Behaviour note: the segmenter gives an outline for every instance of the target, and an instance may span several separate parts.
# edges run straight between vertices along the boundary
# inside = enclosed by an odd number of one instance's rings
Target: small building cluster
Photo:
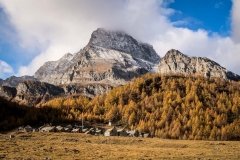
[[[138,130],[127,130],[123,128],[118,128],[118,129],[115,127],[111,127],[113,128],[108,129],[104,132],[104,136],[121,136],[128,137],[126,136],[131,137],[143,137],[145,138],[150,137],[150,134],[148,133],[139,132]]]
[[[16,130],[19,132],[59,132],[78,133],[83,133],[93,135],[115,136],[132,137],[142,137],[147,138],[145,137],[150,137],[150,134],[148,133],[142,133],[137,130],[128,130],[124,128],[118,128],[114,126],[110,128],[91,127],[84,127],[77,125],[70,125],[72,124],[64,125],[58,125],[56,126],[48,124],[37,128],[34,128],[29,125],[28,125],[24,127],[20,127]]]

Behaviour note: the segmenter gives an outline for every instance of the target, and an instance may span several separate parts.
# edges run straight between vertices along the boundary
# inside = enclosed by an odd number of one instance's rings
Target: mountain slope
[[[123,86],[115,88],[104,95],[98,96],[91,100],[87,100],[84,98],[59,98],[51,100],[43,105],[48,107],[68,109],[68,114],[77,117],[84,115],[85,120],[96,122],[104,122],[112,121],[112,123],[120,124],[130,128],[139,130],[161,138],[186,139],[224,140],[240,140],[240,83],[236,82],[231,82],[220,79],[207,79],[202,77],[166,76],[161,76],[158,74],[147,74]],[[73,109],[74,113],[71,112]]]
[[[98,29],[93,32],[90,40],[87,46],[79,52],[73,55],[69,54],[66,55],[57,61],[45,63],[35,74],[34,77],[42,81],[57,85],[62,85],[78,83],[85,84],[94,83],[109,84],[113,86],[123,84],[128,81],[135,77],[139,76],[148,72],[158,63],[160,58],[154,50],[153,47],[147,44],[141,43],[125,33],[119,32],[108,31],[104,29]]]
[[[38,126],[48,123],[56,123],[68,121],[69,122],[64,111],[54,108],[38,108],[21,105],[17,103],[11,102],[0,97],[0,132],[7,131],[11,131],[16,128],[20,126],[24,126],[29,125],[33,126],[40,125]]]
[[[90,40],[86,47],[74,54],[67,53],[63,57],[56,61],[47,62],[39,68],[33,77],[29,76],[17,77],[13,76],[1,82],[3,85],[16,88],[17,95],[11,88],[1,88],[0,92],[0,96],[7,99],[31,105],[47,100],[56,96],[84,95],[92,98],[97,95],[102,94],[110,90],[114,87],[125,84],[131,81],[134,77],[138,77],[142,75],[156,70],[157,65],[159,74],[170,74],[190,76],[195,75],[202,76],[208,78],[221,78],[227,80],[240,80],[240,76],[226,70],[226,69],[210,59],[199,57],[190,57],[178,51],[173,49],[167,52],[165,56],[161,59],[150,45],[139,42],[129,35],[123,32],[114,31],[110,31],[103,29],[98,29],[92,33]],[[47,94],[40,92],[47,89],[51,96]],[[35,94],[35,92],[39,95],[35,98],[30,96]],[[22,85],[27,87],[29,89],[22,90]],[[50,86],[50,84],[53,86],[49,88],[45,86]],[[55,88],[57,93],[59,92],[59,94],[55,94]],[[32,83],[35,81],[39,81],[41,82]]]
[[[63,89],[61,87],[55,86],[51,84],[46,83],[37,81],[24,81],[26,82],[19,83],[19,84],[16,88],[16,95],[13,100],[14,101],[19,103],[22,104],[33,106],[41,102],[46,101],[54,97],[59,96],[63,96],[65,93]]]
[[[25,81],[36,81],[38,80],[31,76],[22,76],[20,77],[12,76],[4,80],[0,81],[0,85],[4,86],[15,87],[20,83],[24,82]]]
[[[1,97],[9,101],[10,101],[15,97],[17,92],[16,89],[17,88],[6,86],[1,86],[0,84],[0,97]]]
[[[229,71],[215,62],[207,58],[197,57],[190,57],[186,55],[185,55],[177,50],[171,49],[173,50],[168,51],[165,56],[161,59],[158,68],[158,70],[160,74],[173,74],[194,75],[198,75],[203,76],[207,78],[211,78],[215,77],[222,78],[228,80],[240,80],[240,76]]]

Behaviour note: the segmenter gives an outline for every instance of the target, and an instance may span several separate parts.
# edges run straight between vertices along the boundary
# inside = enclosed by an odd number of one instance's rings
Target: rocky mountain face
[[[67,53],[57,61],[46,62],[42,67],[40,67],[33,77],[29,76],[19,77],[11,77],[3,81],[2,86],[10,86],[0,90],[0,96],[22,104],[33,105],[49,99],[55,96],[70,95],[77,95],[82,94],[86,96],[92,97],[96,95],[104,93],[115,86],[122,85],[133,78],[144,74],[152,70],[158,63],[160,58],[154,50],[153,47],[147,44],[139,42],[129,35],[123,32],[118,32],[108,31],[104,29],[98,29],[92,33],[91,38],[86,47],[85,47],[77,53],[73,54]],[[13,90],[9,87],[14,87]]]
[[[43,102],[57,96],[76,95],[82,94],[89,97],[104,93],[116,86],[122,85],[134,78],[154,70],[158,65],[158,72],[161,74],[172,74],[195,75],[200,75],[208,78],[215,77],[231,80],[240,80],[240,76],[237,75],[227,70],[215,62],[207,58],[197,57],[190,57],[178,51],[173,49],[167,52],[165,56],[161,59],[150,45],[139,42],[129,35],[123,32],[118,32],[108,31],[104,29],[98,29],[92,33],[91,38],[86,47],[74,54],[67,53],[63,57],[56,61],[47,62],[41,67],[37,71],[33,77],[29,76],[17,77],[13,76],[5,80],[0,80],[0,97],[12,101],[28,105],[34,105],[38,103]]]
[[[42,102],[46,102],[52,98],[60,96],[77,95],[81,94],[89,97],[93,97],[93,96],[105,93],[107,91],[112,89],[112,86],[108,85],[100,84],[96,85],[92,84],[85,85],[77,84],[73,84],[62,86],[56,86],[48,83],[37,81],[25,81],[18,84],[17,87],[1,86],[0,87],[0,97],[5,99],[9,101],[16,102],[20,104],[28,105],[29,106],[33,106]]]
[[[20,77],[12,76],[6,79],[7,80],[3,80],[1,81],[0,79],[0,85],[4,86],[15,87],[20,83],[24,82],[25,81],[37,81],[37,79],[36,79],[32,76],[22,76]]]
[[[31,76],[24,76],[20,77],[12,76],[3,81],[2,79],[2,83],[0,85],[0,97],[5,99],[9,101],[17,102],[21,104],[25,104],[31,106],[37,103],[42,101],[47,100],[52,97],[56,96],[60,89],[63,93],[64,92],[62,88],[58,87],[48,84],[39,82],[38,80]]]
[[[57,96],[61,96],[65,94],[64,90],[60,87],[52,85],[47,83],[36,81],[24,81],[26,82],[19,83],[17,87],[16,88],[16,95],[13,100],[13,101],[17,102],[21,104],[24,104],[32,106],[41,102],[46,101],[52,98]]]
[[[78,84],[71,84],[63,86],[61,87],[64,89],[65,93],[65,95],[77,95],[81,94],[86,96],[89,97],[93,97],[97,95],[99,95],[105,93],[113,88],[111,85],[106,84],[102,84],[98,83],[100,84],[88,84],[84,85]]]
[[[80,84],[108,84],[114,86],[121,85],[135,77],[139,76],[148,72],[158,63],[160,58],[154,50],[152,46],[139,42],[127,34],[122,32],[118,32],[108,31],[104,29],[98,29],[92,33],[90,41],[86,47],[75,54],[67,54],[63,57],[57,61],[49,62],[45,63],[35,74],[34,77],[39,80],[45,82],[57,85]]]
[[[10,101],[15,97],[17,92],[16,89],[17,88],[5,86],[0,86],[0,97],[1,97],[9,101]]]
[[[173,50],[168,51],[165,56],[161,59],[158,68],[158,70],[160,74],[173,74],[194,75],[198,75],[203,76],[207,78],[214,78],[212,77],[218,78],[222,78],[228,80],[240,80],[240,76],[229,71],[224,68],[217,63],[207,58],[197,57],[190,57],[184,54],[177,50],[171,49]]]

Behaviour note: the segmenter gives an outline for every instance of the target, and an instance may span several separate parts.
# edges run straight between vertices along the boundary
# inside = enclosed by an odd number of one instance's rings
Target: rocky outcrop
[[[17,92],[15,97],[14,100],[15,101],[21,104],[32,105],[38,104],[38,103],[46,101],[54,97],[64,95],[64,90],[60,87],[55,86],[47,83],[36,81],[24,81],[26,82],[19,83],[16,89]]]
[[[5,86],[0,86],[0,97],[5,99],[9,101],[10,101],[15,97],[17,92],[16,89],[16,88]]]
[[[113,86],[117,86],[123,84],[128,81],[135,77],[139,76],[148,72],[158,63],[160,58],[154,50],[152,46],[139,42],[127,34],[122,32],[118,32],[108,31],[104,29],[98,29],[93,32],[90,41],[86,47],[75,54],[67,54],[63,57],[57,61],[49,62],[45,63],[33,76],[41,81],[57,85],[79,84],[80,83],[85,85],[90,84],[107,84]]]
[[[111,85],[105,84],[89,84],[85,85],[77,84],[70,84],[62,87],[64,90],[66,95],[79,95],[79,94],[89,97],[93,97],[97,95],[99,95],[105,93],[113,88]]]
[[[8,78],[7,79],[2,81],[2,83],[0,80],[0,85],[4,86],[15,87],[20,83],[24,82],[25,81],[37,81],[37,79],[36,79],[32,76],[24,76],[20,77],[12,76]]]
[[[134,58],[136,58],[154,63],[158,63],[159,61],[159,57],[156,53],[152,46],[148,44],[139,42],[129,35],[123,32],[109,31],[100,28],[93,32],[90,41],[88,45],[91,46],[97,46],[103,48],[114,50],[126,53],[130,55]]]
[[[203,76],[207,78],[213,78],[213,77],[226,79],[229,80],[240,80],[240,76],[229,71],[224,68],[217,63],[207,58],[197,57],[190,57],[184,54],[177,50],[171,49],[173,50],[168,51],[166,54],[160,61],[158,69],[159,73],[164,74],[172,74],[193,75],[198,75]]]
[[[35,81],[27,81],[19,83],[17,87],[0,86],[0,97],[6,100],[30,106],[33,106],[40,103],[45,102],[54,97],[61,96],[74,96],[83,95],[89,97],[93,97],[97,95],[102,94],[112,89],[112,86],[107,84],[89,84],[85,85],[77,84],[72,84],[60,86],[57,86],[43,82]]]

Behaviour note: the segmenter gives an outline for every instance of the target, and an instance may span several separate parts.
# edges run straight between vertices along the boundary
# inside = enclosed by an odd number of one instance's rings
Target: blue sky
[[[0,60],[7,62],[13,69],[15,73],[16,73],[18,69],[21,65],[25,65],[29,63],[37,52],[40,52],[36,50],[29,51],[29,49],[23,48],[21,46],[19,42],[18,36],[15,30],[14,26],[12,26],[6,14],[0,6]],[[14,73],[2,73],[4,72],[0,73],[0,78],[6,78],[12,75]]]
[[[201,28],[202,28],[209,31],[210,32],[216,32],[221,35],[225,36],[230,34],[231,28],[231,13],[232,1],[230,0],[209,0],[205,1],[201,0],[175,0],[175,2],[170,4],[169,8],[170,7],[176,10],[176,14],[173,15],[170,19],[173,21],[180,21],[185,19],[186,20],[190,22],[184,25],[179,25],[182,27],[187,27],[194,30]]]
[[[235,42],[231,35],[233,31],[232,26],[232,7],[233,5],[232,0],[176,0],[167,5],[163,5],[161,0],[149,0],[146,2],[141,2],[137,0],[125,1],[115,1],[103,0],[99,3],[93,0],[74,0],[72,5],[67,0],[60,2],[56,0],[38,2],[31,0],[23,0],[20,2],[17,0],[0,0],[0,78],[5,78],[13,74],[18,75],[22,75],[27,74],[32,75],[36,70],[40,66],[47,60],[55,60],[59,58],[67,52],[76,52],[86,44],[92,31],[99,27],[106,27],[122,29],[139,39],[152,44],[159,54],[163,56],[168,49],[174,48],[179,49],[185,53],[190,55],[205,56],[211,58],[228,68],[240,74],[236,58],[225,62],[226,57],[239,56],[236,52],[232,53],[231,50],[239,50],[239,43]],[[7,62],[8,66],[1,65],[1,61]],[[196,43],[202,43],[202,48]],[[190,42],[194,43],[191,45],[187,44]]]

